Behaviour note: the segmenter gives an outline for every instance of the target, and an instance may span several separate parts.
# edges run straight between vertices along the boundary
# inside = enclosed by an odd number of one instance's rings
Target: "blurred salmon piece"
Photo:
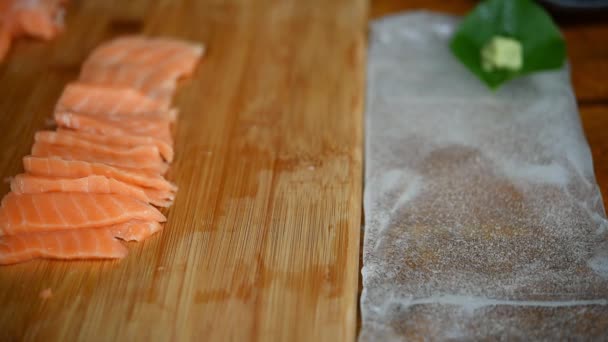
[[[111,87],[75,82],[67,85],[62,94],[56,106],[56,111],[70,111],[81,113],[123,116],[156,116],[165,117],[173,121],[177,118],[177,110],[170,109],[168,105],[149,98],[139,91],[128,87],[114,86]]]
[[[63,6],[68,1],[64,0],[0,0],[0,61],[6,56],[12,40],[21,36],[28,36],[44,40],[50,40],[57,36],[64,28],[64,10]]]
[[[80,81],[98,85],[121,87],[130,87],[138,90],[147,96],[168,106],[174,93],[179,79],[191,75],[204,52],[204,45],[166,38],[149,38],[142,36],[125,36],[100,45],[85,62],[81,70]]]
[[[68,128],[85,132],[106,135],[118,135],[148,137],[159,139],[167,143],[172,145],[173,141],[170,128],[170,121],[162,118],[143,118],[139,117],[126,120],[115,116],[107,116],[91,115],[83,113],[67,112],[55,112],[54,117],[55,121],[59,127]]]
[[[162,157],[165,161],[169,162],[173,161],[174,153],[173,147],[167,142],[163,140],[151,137],[130,135],[105,135],[69,129],[61,128],[55,131],[55,135],[67,138],[87,141],[108,146],[113,146],[127,148],[131,148],[151,145],[155,146]]]

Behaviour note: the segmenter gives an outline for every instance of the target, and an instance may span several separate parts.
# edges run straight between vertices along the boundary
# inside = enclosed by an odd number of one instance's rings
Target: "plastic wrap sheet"
[[[594,177],[591,155],[582,130],[567,70],[539,74],[513,81],[496,92],[490,91],[461,65],[449,52],[448,42],[457,22],[455,18],[427,13],[412,13],[378,20],[372,24],[368,70],[369,78],[366,138],[365,230],[362,273],[363,279],[361,341],[408,340],[424,337],[434,340],[495,338],[506,339],[600,338],[608,336],[608,265],[607,224],[601,196]]]

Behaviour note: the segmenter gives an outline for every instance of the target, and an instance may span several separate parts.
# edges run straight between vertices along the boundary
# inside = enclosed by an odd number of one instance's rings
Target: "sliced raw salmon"
[[[139,90],[147,96],[164,103],[169,103],[175,91],[178,79],[191,75],[204,51],[204,46],[171,39],[156,38],[152,39],[141,36],[129,36],[113,40],[98,47],[85,62],[81,71],[80,78],[82,82],[100,85],[132,87]]]
[[[17,19],[13,28],[13,35],[23,34],[40,39],[46,40],[50,40],[59,34],[63,29],[63,10],[59,7],[50,7],[54,4],[50,4],[52,1],[28,1],[29,3],[38,2],[37,6],[44,3],[51,5],[46,8],[38,7],[24,7],[19,9],[15,16]]]
[[[151,145],[156,146],[162,158],[168,162],[172,162],[174,155],[173,147],[168,143],[162,140],[143,136],[119,135],[105,135],[67,129],[60,129],[54,132],[59,136],[68,136],[76,139],[88,141],[94,143],[101,144],[109,146],[113,146],[129,148]]]
[[[139,148],[134,148],[134,154],[129,151],[124,152],[120,151],[106,151],[102,149],[89,148],[76,145],[68,146],[36,141],[32,148],[31,155],[38,157],[58,157],[65,160],[72,160],[102,163],[112,166],[131,169],[136,172],[146,172],[160,174],[164,174],[167,170],[169,166],[157,155],[158,160],[151,160],[144,157],[135,159],[138,155],[136,150]]]
[[[144,202],[152,204],[161,207],[167,207],[171,205],[175,196],[173,192],[156,190],[157,189],[144,188],[100,175],[92,175],[80,178],[64,178],[37,176],[26,174],[20,174],[11,179],[11,191],[17,194],[25,194],[53,192],[77,192],[107,194],[114,194],[128,196]]]
[[[14,37],[25,35],[41,39],[48,40],[54,38],[57,34],[63,30],[63,19],[64,11],[61,5],[67,1],[61,0],[2,0],[0,3],[0,21],[4,23],[8,31]]]
[[[171,38],[151,38],[139,35],[129,35],[113,39],[98,46],[88,58],[85,62],[85,66],[88,64],[94,64],[99,66],[120,64],[125,65],[146,65],[151,66],[166,62],[169,58],[172,62],[181,62],[181,68],[184,76],[192,73],[193,68],[192,61],[200,59],[204,52],[204,46],[200,44],[188,42]]]
[[[11,45],[12,40],[20,36],[26,35],[47,40],[52,38],[63,29],[63,10],[60,5],[64,1],[58,0],[0,0],[0,62],[4,59]]]
[[[180,79],[192,74],[204,50],[201,45],[170,39],[129,36],[110,41],[96,49],[83,65],[79,81],[67,86],[55,108],[54,116],[58,131],[41,131],[36,134],[31,156],[23,157],[25,172],[11,179],[11,192],[3,198],[0,207],[0,264],[16,263],[36,258],[79,259],[124,258],[128,251],[118,240],[141,241],[161,230],[166,217],[153,206],[166,207],[172,205],[177,187],[162,177],[173,157],[171,126],[177,116],[177,111],[169,106]],[[0,59],[10,46],[12,35],[18,32],[47,39],[58,32],[62,25],[47,19],[62,19],[58,10],[61,0],[22,0],[25,5],[8,21],[3,8],[21,0],[0,0]],[[21,21],[20,15],[27,16],[28,21]],[[46,8],[45,18],[40,8]]]
[[[0,237],[0,265],[14,264],[39,258],[62,259],[119,259],[127,256],[128,250],[121,242],[115,239],[115,232],[109,229],[74,229],[61,231],[28,233]]]
[[[172,144],[172,139],[170,129],[170,122],[166,120],[137,119],[121,120],[108,116],[94,116],[81,113],[65,112],[56,112],[54,116],[56,123],[61,127],[69,128],[86,132],[107,135],[130,135],[150,137],[160,139],[168,143]]]
[[[142,241],[163,229],[159,222],[151,221],[130,220],[126,222],[106,227],[98,228],[79,229],[9,235],[0,237],[0,265],[13,264],[39,258],[58,259],[106,259],[125,258],[128,252],[125,246],[114,238],[126,241]]]
[[[64,160],[56,157],[44,158],[30,156],[23,157],[24,168],[27,173],[40,176],[70,178],[80,178],[92,175],[101,175],[119,180],[123,182],[157,190],[173,192],[177,191],[177,186],[158,175],[151,175],[127,170],[110,166],[105,164],[80,161],[76,161]]]
[[[155,221],[160,222],[166,221],[164,215],[151,205],[127,196],[108,194],[76,193],[60,192],[29,194],[16,194],[11,192],[3,198],[0,210],[0,235],[11,235],[23,233],[82,228],[91,228],[102,227],[125,222],[131,220]]]
[[[169,106],[176,91],[178,77],[169,69],[158,68],[152,70],[149,67],[117,65],[98,67],[94,66],[82,70],[79,79],[81,82],[112,87],[133,87],[149,98],[164,105]]]
[[[65,146],[88,149],[93,153],[101,153],[116,154],[122,157],[124,156],[129,157],[138,162],[152,162],[163,163],[162,157],[156,145],[149,144],[137,146],[127,147],[114,144],[105,144],[84,139],[74,134],[69,134],[62,131],[58,132],[52,131],[40,131],[35,134],[35,141],[40,142]]]
[[[174,122],[177,115],[177,110],[168,108],[169,106],[146,96],[134,89],[126,87],[110,87],[87,84],[76,82],[68,85],[64,90],[56,106],[56,111],[70,111],[80,113],[113,115],[126,116],[159,116],[167,118]]]
[[[154,221],[148,221],[133,220],[123,223],[119,224],[109,227],[115,237],[125,241],[142,241],[159,231],[162,230],[162,226],[158,222]]]

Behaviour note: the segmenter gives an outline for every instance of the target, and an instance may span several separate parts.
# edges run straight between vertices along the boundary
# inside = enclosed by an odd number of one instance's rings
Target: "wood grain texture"
[[[143,243],[130,245],[130,256],[121,262],[58,262],[40,261],[0,268],[0,340],[124,340],[347,341],[355,338],[362,175],[362,111],[364,76],[364,38],[367,4],[364,0],[312,1],[263,0],[259,1],[98,1],[73,1],[68,8],[67,32],[53,43],[18,42],[7,63],[0,65],[0,115],[2,155],[0,173],[3,178],[21,171],[21,157],[29,152],[35,131],[43,128],[64,85],[75,78],[83,60],[97,44],[118,34],[138,32],[177,37],[205,43],[209,51],[193,78],[182,85],[175,101],[181,112],[176,130],[176,159],[168,175],[180,188],[174,207],[167,211],[168,221],[163,232]],[[42,300],[38,292],[50,287],[53,297]],[[2,184],[1,194],[8,192],[8,184]]]
[[[579,20],[575,21],[564,21],[560,19],[558,23],[566,41],[571,70],[571,78],[581,114],[581,118],[593,155],[596,176],[603,195],[604,203],[608,203],[608,168],[604,167],[608,164],[608,131],[608,65],[608,45],[606,41],[608,34],[608,21],[599,19],[587,22]],[[463,15],[472,9],[479,2],[474,0],[452,0],[448,1],[440,0],[371,0],[370,11],[370,20],[383,16],[411,10],[429,10],[454,14]]]

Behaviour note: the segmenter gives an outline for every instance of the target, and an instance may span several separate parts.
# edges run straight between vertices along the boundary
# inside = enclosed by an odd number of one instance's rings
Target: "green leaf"
[[[540,6],[530,0],[486,0],[481,3],[470,13],[464,18],[451,40],[450,47],[454,55],[472,72],[493,89],[505,82],[519,76],[540,71],[560,68],[564,63],[566,56],[565,44],[559,30],[550,17]],[[515,39],[521,44],[523,52],[523,64],[520,70],[501,69],[485,70],[482,66],[481,49],[496,36],[502,36]]]

